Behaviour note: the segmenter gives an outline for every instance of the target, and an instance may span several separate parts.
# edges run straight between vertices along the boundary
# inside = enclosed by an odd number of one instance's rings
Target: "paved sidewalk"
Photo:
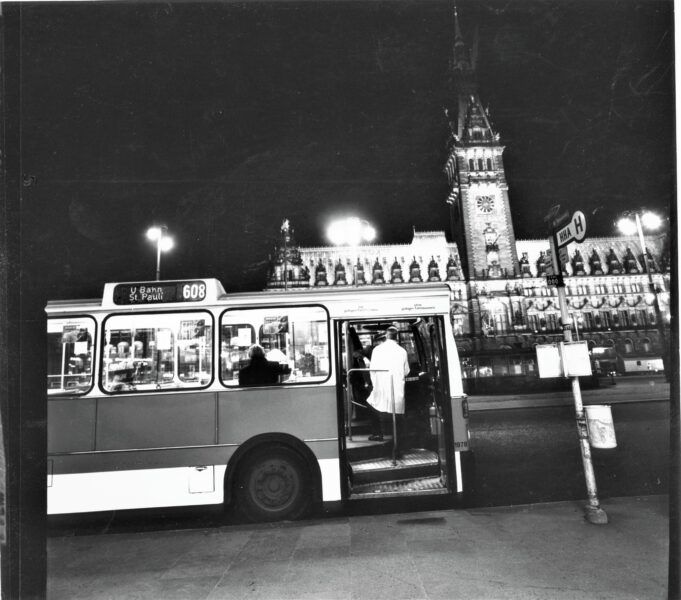
[[[581,390],[584,405],[595,404],[611,404],[650,401],[670,401],[670,384],[666,382],[662,376],[651,376],[653,377],[615,378],[616,384],[612,386],[607,379],[603,380],[598,388]],[[534,407],[572,406],[574,402],[572,392],[568,390],[545,393],[494,395],[477,395],[468,397],[469,406],[471,411],[493,410]]]
[[[666,599],[668,532],[667,499],[664,495],[609,499],[603,502],[611,522],[603,527],[586,523],[581,503],[567,502],[512,507],[331,518],[283,524],[221,527],[214,529],[151,532],[48,538],[48,599],[105,599],[242,599],[440,599],[494,599],[581,600]]]

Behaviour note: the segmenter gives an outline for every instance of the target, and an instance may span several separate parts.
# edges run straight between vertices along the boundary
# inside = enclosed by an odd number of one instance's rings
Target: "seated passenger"
[[[244,386],[267,385],[279,383],[279,376],[283,371],[278,363],[268,361],[265,356],[265,352],[262,346],[255,344],[249,350],[250,363],[239,371],[239,385]]]
[[[128,391],[135,390],[134,379],[134,368],[125,368],[121,367],[112,372],[112,381],[110,382],[109,391],[116,392]]]

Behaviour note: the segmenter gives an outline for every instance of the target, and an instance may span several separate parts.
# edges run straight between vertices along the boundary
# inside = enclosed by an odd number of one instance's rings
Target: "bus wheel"
[[[236,506],[240,513],[248,519],[255,522],[298,519],[308,511],[311,505],[310,478],[305,468],[303,460],[295,451],[282,446],[278,446],[257,452],[247,458],[239,470],[236,487]]]

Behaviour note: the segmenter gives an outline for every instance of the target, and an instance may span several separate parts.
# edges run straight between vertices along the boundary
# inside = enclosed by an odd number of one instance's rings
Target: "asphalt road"
[[[477,411],[470,414],[471,445],[475,456],[475,470],[473,502],[475,506],[495,506],[586,498],[586,490],[573,410],[570,406]],[[669,403],[661,401],[613,404],[612,410],[618,446],[611,450],[591,450],[599,498],[667,493],[669,461]]]

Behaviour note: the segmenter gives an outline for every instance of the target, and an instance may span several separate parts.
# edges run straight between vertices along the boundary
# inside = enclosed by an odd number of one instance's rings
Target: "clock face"
[[[494,209],[494,198],[490,196],[479,196],[477,199],[477,207],[480,212],[487,214],[491,213]]]

